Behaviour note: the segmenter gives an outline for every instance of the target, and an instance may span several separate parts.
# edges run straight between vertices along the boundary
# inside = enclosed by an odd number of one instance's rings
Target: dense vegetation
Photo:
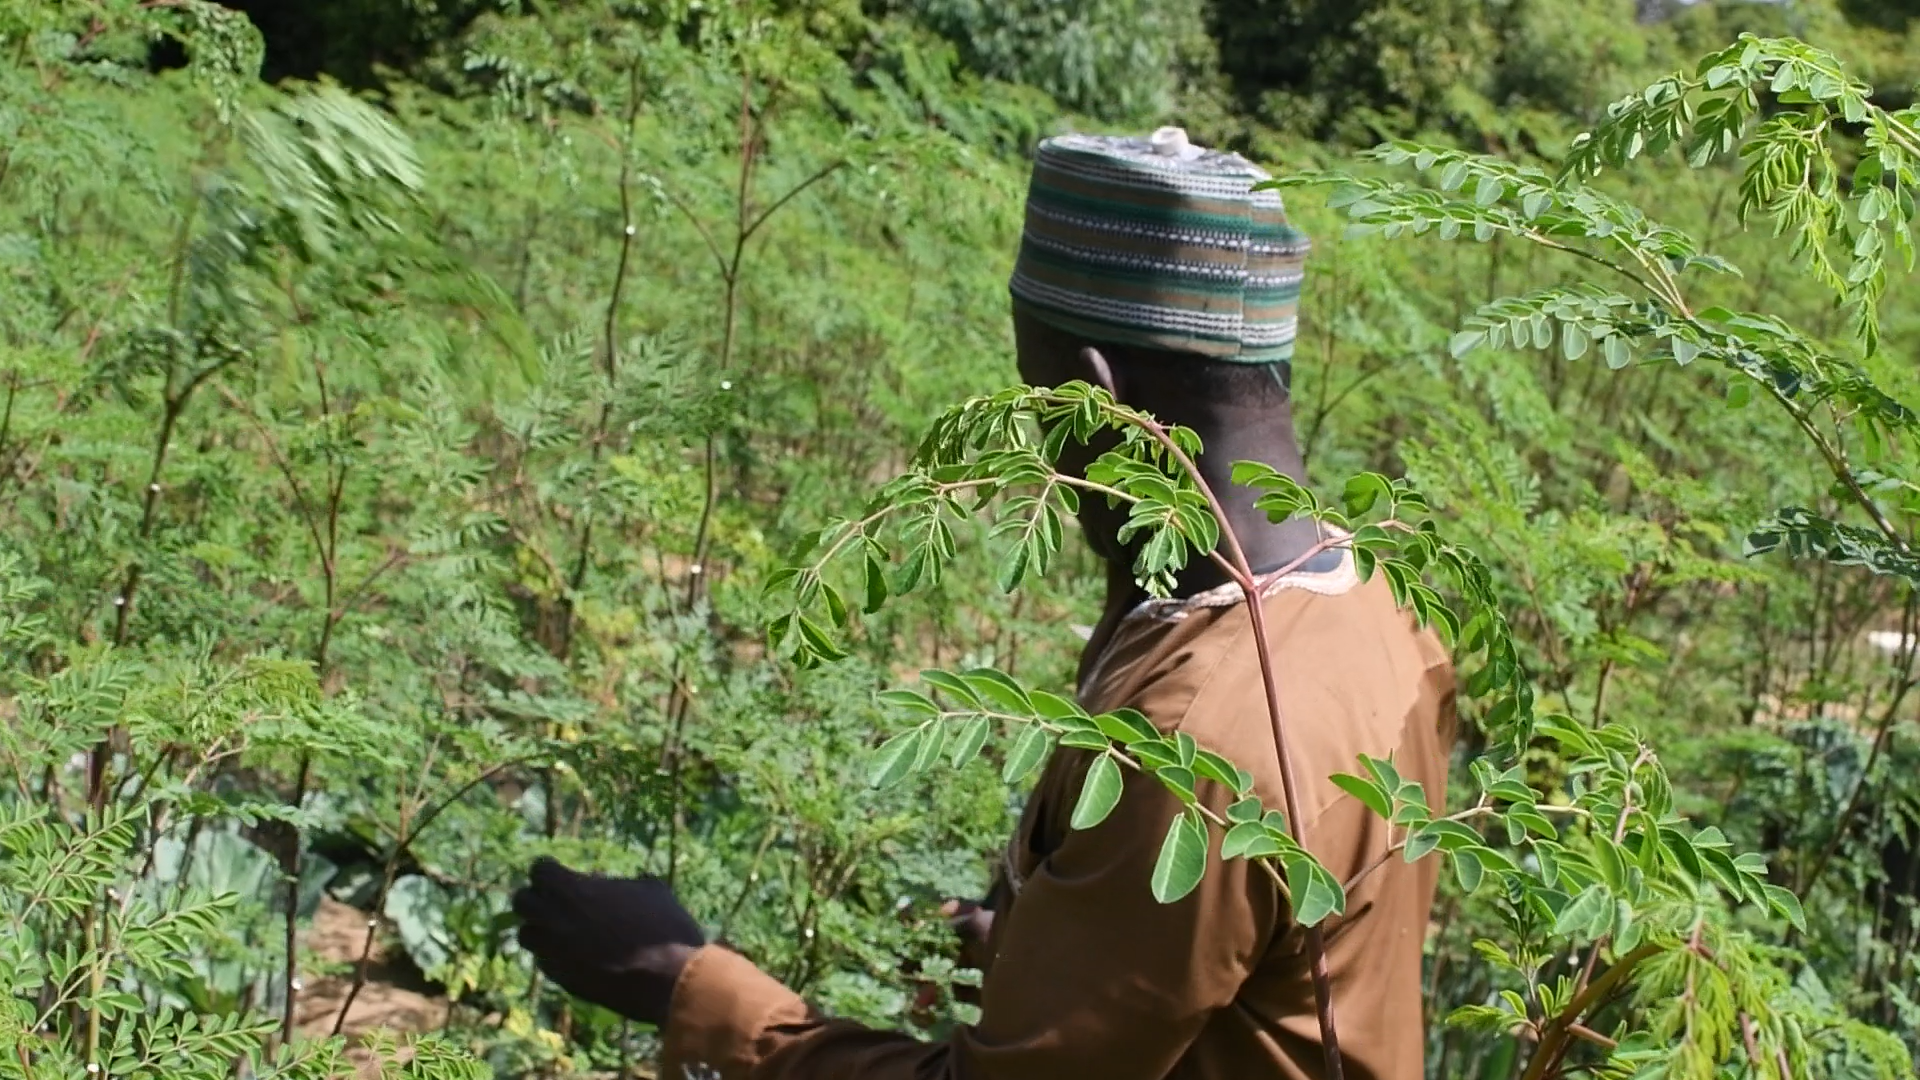
[[[504,897],[534,854],[669,877],[708,926],[831,1012],[934,1032],[962,1017],[939,899],[977,894],[1020,797],[1001,777],[1039,746],[974,719],[1038,715],[1026,691],[954,679],[931,724],[911,695],[876,696],[928,667],[1060,691],[1099,579],[1071,538],[996,527],[1048,505],[1002,498],[982,520],[925,486],[935,467],[1032,480],[1046,463],[980,455],[977,436],[1061,403],[1012,393],[937,417],[1012,380],[1005,297],[1028,145],[1057,127],[1179,122],[1302,179],[1288,206],[1315,238],[1295,392],[1302,438],[1327,507],[1433,529],[1428,547],[1381,549],[1419,606],[1460,633],[1466,689],[1453,825],[1426,833],[1452,863],[1429,944],[1430,1074],[1496,1079],[1606,1068],[1680,1076],[1906,1076],[1920,1044],[1920,882],[1913,450],[1919,320],[1899,239],[1913,211],[1917,11],[1899,2],[1639,5],[1623,0],[1108,0],[1080,5],[948,1],[269,3],[247,16],[200,0],[0,0],[0,984],[0,1076],[340,1074],[352,1005],[409,982],[451,1007],[372,1047],[390,1070],[440,1076],[645,1070],[651,1036],[543,986],[514,943]],[[1756,150],[1688,161],[1661,137],[1714,131],[1708,100],[1741,100],[1728,136]],[[1784,44],[1694,65],[1748,30],[1834,49],[1874,94]],[[340,958],[311,947],[310,923],[338,905],[383,916]],[[885,496],[906,525],[850,547],[824,528]],[[1527,807],[1615,827],[1566,829],[1558,887]],[[827,549],[892,558],[870,574],[784,575]],[[945,731],[987,759],[926,775]],[[1602,955],[1626,994],[1579,1000]],[[1404,811],[1392,778],[1368,773],[1368,794]],[[1659,944],[1663,961],[1632,970],[1630,944]],[[1276,508],[1304,512],[1308,496],[1273,484]]]

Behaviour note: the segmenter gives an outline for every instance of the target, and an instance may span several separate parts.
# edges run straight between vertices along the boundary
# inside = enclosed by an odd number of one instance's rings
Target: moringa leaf
[[[964,722],[950,752],[951,765],[957,769],[962,768],[971,762],[980,752],[985,743],[991,728],[991,720],[985,716],[974,716]]]
[[[1165,837],[1151,877],[1151,889],[1156,900],[1164,904],[1176,902],[1190,893],[1202,879],[1205,868],[1208,842],[1204,823],[1197,820],[1195,813],[1181,812],[1173,818]]]
[[[1392,808],[1392,800],[1386,791],[1378,785],[1365,779],[1347,774],[1333,774],[1330,778],[1335,785],[1358,799],[1377,815],[1384,818],[1390,815]]]
[[[1553,929],[1554,934],[1564,936],[1585,936],[1596,921],[1612,918],[1613,908],[1609,894],[1603,885],[1595,884],[1590,886],[1564,906],[1556,917]]]
[[[1105,820],[1117,804],[1123,787],[1120,769],[1111,756],[1101,753],[1093,761],[1085,778],[1071,818],[1071,828],[1078,830],[1093,828]]]
[[[911,772],[925,732],[925,727],[918,727],[886,741],[876,753],[869,774],[869,783],[876,788],[886,787],[899,782]]]
[[[1037,724],[1026,728],[1016,739],[1008,755],[1002,770],[1003,781],[1009,784],[1019,784],[1043,762],[1051,748],[1051,738],[1049,732]]]
[[[1345,898],[1339,882],[1307,852],[1297,849],[1285,857],[1289,894],[1296,922],[1305,926],[1315,926],[1331,915],[1344,913]]]

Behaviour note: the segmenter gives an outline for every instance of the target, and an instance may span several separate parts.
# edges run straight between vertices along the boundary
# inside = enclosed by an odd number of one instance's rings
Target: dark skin
[[[1252,568],[1265,571],[1295,562],[1319,541],[1316,526],[1306,520],[1274,525],[1253,507],[1254,493],[1230,483],[1232,464],[1244,460],[1263,462],[1298,479],[1305,479],[1288,399],[1279,387],[1261,381],[1264,371],[1242,368],[1227,373],[1194,356],[1086,341],[1015,313],[1019,375],[1031,386],[1055,386],[1078,380],[1104,388],[1125,404],[1147,410],[1164,423],[1187,426],[1200,436],[1205,448],[1196,465],[1219,499]],[[548,977],[567,991],[642,1023],[665,1025],[679,974],[705,941],[698,925],[662,880],[650,877],[626,879],[579,873],[542,858],[514,898],[521,942]],[[1123,616],[1146,597],[1133,578],[1132,555],[1116,539],[1126,511],[1084,498],[1080,518],[1088,544],[1107,564],[1108,587],[1103,612],[1081,656],[1083,672],[1109,641]],[[984,968],[994,911],[1005,898],[995,893],[982,902],[952,901],[941,909],[963,941],[961,963]],[[1229,580],[1210,560],[1197,559],[1177,578],[1177,595],[1193,595]],[[1078,473],[1113,442],[1068,445],[1059,464],[1064,472]]]

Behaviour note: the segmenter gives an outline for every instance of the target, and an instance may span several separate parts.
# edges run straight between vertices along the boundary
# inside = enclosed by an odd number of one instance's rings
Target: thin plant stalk
[[[1296,842],[1305,847],[1298,791],[1299,785],[1288,749],[1284,714],[1263,611],[1260,585],[1224,508],[1192,458],[1172,440],[1165,428],[1152,420],[1143,420],[1143,428],[1192,480],[1219,526],[1229,575],[1243,594],[1261,671],[1265,699],[1281,775],[1285,809]],[[1305,942],[1310,962],[1318,1025],[1329,1080],[1343,1080],[1344,1074],[1323,931],[1317,925],[1306,929]],[[1097,350],[1086,349],[1090,360],[1100,360]]]

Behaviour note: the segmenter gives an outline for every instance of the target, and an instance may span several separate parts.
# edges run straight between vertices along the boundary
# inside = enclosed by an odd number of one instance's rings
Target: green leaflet
[[[1155,899],[1164,904],[1175,902],[1189,894],[1198,884],[1204,875],[1208,843],[1205,823],[1192,811],[1176,814],[1170,824],[1152,872],[1151,887]]]
[[[912,772],[915,760],[920,752],[925,735],[925,728],[916,728],[887,740],[875,754],[869,772],[869,783],[875,787],[885,787],[899,782]]]
[[[1002,779],[1009,784],[1016,784],[1025,780],[1044,760],[1051,748],[1051,737],[1045,729],[1036,724],[1023,729],[1008,752],[1002,772]]]
[[[1295,921],[1306,926],[1315,926],[1331,915],[1343,913],[1345,906],[1345,897],[1338,882],[1311,855],[1297,851],[1284,857],[1289,892]]]
[[[1091,763],[1071,817],[1071,828],[1082,830],[1095,827],[1107,818],[1119,800],[1123,785],[1120,768],[1109,755],[1099,754]]]

